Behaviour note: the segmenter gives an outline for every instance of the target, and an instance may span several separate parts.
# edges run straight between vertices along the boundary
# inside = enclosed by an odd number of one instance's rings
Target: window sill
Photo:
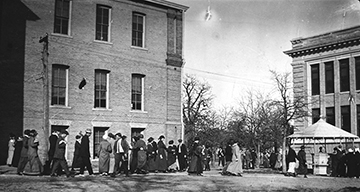
[[[71,38],[72,40],[73,36],[57,33],[51,33],[51,37],[52,36],[60,37]]]
[[[112,111],[112,109],[104,108],[94,108],[91,110],[96,111]]]
[[[93,42],[107,45],[113,45],[113,43],[108,41],[94,40]]]
[[[131,113],[142,113],[147,114],[148,112],[147,111],[139,110],[130,110]]]
[[[50,105],[50,108],[61,109],[72,109],[72,107],[60,105]]]
[[[131,46],[131,49],[141,50],[144,51],[148,51],[148,49],[144,47]]]

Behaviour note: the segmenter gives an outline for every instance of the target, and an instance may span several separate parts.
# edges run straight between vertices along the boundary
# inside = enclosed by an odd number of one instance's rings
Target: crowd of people
[[[331,168],[331,176],[336,177],[348,177],[352,178],[354,177],[359,178],[360,176],[360,152],[359,148],[349,148],[347,151],[343,149],[341,145],[338,145],[340,146],[334,148],[333,154],[330,155],[329,161],[328,163]]]

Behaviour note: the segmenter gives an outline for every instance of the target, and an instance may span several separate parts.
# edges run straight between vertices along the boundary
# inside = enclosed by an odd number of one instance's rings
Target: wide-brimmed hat
[[[92,133],[91,129],[87,129],[86,128],[85,133]]]
[[[155,138],[152,137],[148,138],[148,142],[152,142],[154,139]]]
[[[159,137],[159,140],[162,139],[166,138],[164,137],[166,136],[162,135]]]

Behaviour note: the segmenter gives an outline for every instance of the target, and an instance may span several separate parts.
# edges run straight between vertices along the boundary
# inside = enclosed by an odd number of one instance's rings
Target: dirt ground
[[[222,176],[217,168],[211,171],[205,172],[203,176],[189,176],[186,172],[176,173],[152,173],[145,175],[131,175],[130,177],[118,176],[116,178],[106,177],[98,175],[81,177],[77,176],[74,178],[42,176],[22,176],[16,175],[14,171],[0,171],[0,191],[22,192],[33,191],[39,192],[60,191],[65,192],[69,191],[74,192],[83,192],[88,191],[93,192],[102,191],[124,191],[128,192],[135,191],[160,192],[171,191],[343,191],[360,191],[360,179],[350,178],[337,178],[309,175],[308,179],[301,176],[295,177],[286,177],[282,174],[264,170],[257,170],[245,171],[242,177]]]

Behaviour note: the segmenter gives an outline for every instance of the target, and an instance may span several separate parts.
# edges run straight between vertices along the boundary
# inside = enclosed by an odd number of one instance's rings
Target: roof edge
[[[168,7],[173,8],[184,11],[185,13],[189,8],[189,7],[175,3],[169,1],[163,0],[146,0],[144,1],[148,2],[164,6]]]

